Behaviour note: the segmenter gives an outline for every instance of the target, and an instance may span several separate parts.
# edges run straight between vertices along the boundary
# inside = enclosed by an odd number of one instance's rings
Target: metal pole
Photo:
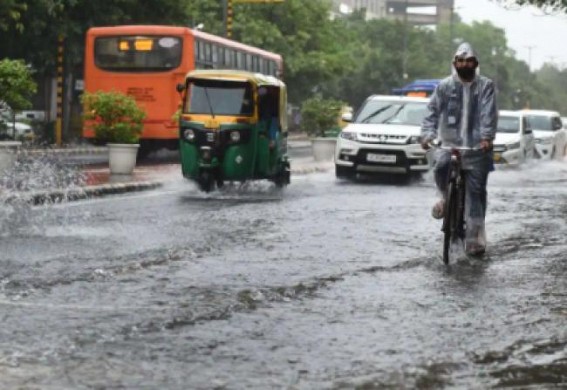
[[[405,81],[408,77],[407,72],[407,57],[408,35],[408,0],[405,1],[404,16],[404,26],[403,47],[402,70],[402,76]]]
[[[226,19],[225,30],[226,33],[225,36],[230,39],[232,36],[233,13],[233,0],[225,0],[226,2],[226,10],[225,15]]]
[[[60,34],[58,37],[58,41],[57,70],[57,88],[56,86],[57,93],[56,104],[57,102],[56,110],[56,114],[55,139],[56,145],[61,146],[62,142],[62,134],[63,100],[63,94],[64,64],[63,60],[64,50],[64,37]]]
[[[531,67],[532,49],[536,46],[530,45],[526,46],[525,46],[528,50],[528,64],[529,70],[531,73]]]

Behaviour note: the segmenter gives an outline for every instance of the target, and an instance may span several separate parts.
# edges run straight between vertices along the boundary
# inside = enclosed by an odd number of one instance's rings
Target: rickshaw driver
[[[277,95],[278,91],[277,89],[270,89],[262,86],[259,90],[259,119],[265,122],[269,140],[269,148],[274,149],[276,144],[276,140],[280,131],[278,113],[278,99]]]

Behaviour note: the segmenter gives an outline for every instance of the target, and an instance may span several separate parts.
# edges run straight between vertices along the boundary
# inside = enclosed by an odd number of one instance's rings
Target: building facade
[[[393,20],[403,20],[415,25],[436,25],[451,22],[454,5],[454,0],[333,0],[333,17],[337,17],[357,11],[363,11],[367,20],[381,18]]]

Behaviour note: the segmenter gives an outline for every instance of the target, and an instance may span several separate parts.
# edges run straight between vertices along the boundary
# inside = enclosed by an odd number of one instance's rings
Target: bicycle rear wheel
[[[456,231],[457,209],[458,205],[457,192],[455,183],[451,181],[448,186],[447,193],[447,198],[445,204],[444,216],[442,230],[444,234],[443,251],[443,262],[448,265],[449,262],[449,257],[451,242],[453,241]]]

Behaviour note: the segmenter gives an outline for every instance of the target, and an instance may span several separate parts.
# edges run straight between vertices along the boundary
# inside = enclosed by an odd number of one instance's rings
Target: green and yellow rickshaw
[[[224,70],[196,70],[188,73],[183,84],[177,85],[183,101],[179,123],[179,146],[182,171],[184,178],[196,181],[202,190],[208,192],[216,187],[220,187],[227,181],[243,181],[263,179],[271,180],[280,188],[290,183],[290,171],[287,153],[287,95],[285,83],[275,77],[242,71]]]

